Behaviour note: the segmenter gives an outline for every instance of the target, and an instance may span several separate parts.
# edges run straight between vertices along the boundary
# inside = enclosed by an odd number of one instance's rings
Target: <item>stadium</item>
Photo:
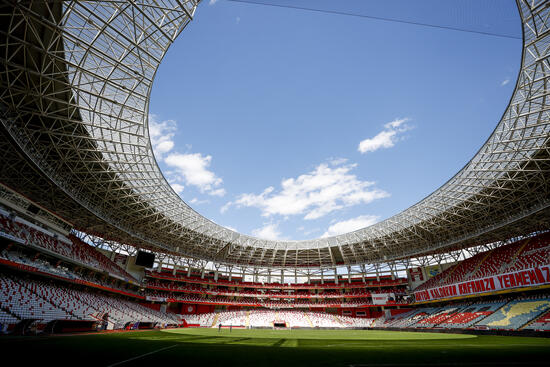
[[[182,200],[163,174],[153,152],[149,128],[149,102],[155,75],[168,49],[191,22],[200,22],[199,0],[103,1],[8,1],[0,1],[0,261],[0,344],[6,357],[23,364],[90,365],[173,364],[297,366],[506,365],[541,364],[550,357],[550,122],[548,85],[550,81],[550,3],[546,0],[516,0],[522,31],[521,63],[513,93],[492,134],[464,167],[430,195],[394,216],[356,231],[310,240],[269,240],[246,235],[214,223]]]

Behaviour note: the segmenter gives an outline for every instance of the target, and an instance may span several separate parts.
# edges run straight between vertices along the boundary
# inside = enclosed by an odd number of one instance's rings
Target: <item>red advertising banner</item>
[[[475,294],[509,289],[550,284],[550,264],[524,270],[492,276],[444,286],[414,292],[415,298],[417,302]]]

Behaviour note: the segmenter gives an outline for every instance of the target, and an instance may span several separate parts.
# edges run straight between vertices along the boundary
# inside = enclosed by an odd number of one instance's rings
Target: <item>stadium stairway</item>
[[[458,306],[456,307],[443,307],[435,312],[429,316],[424,318],[416,323],[417,324],[411,325],[415,328],[432,328],[436,327],[445,322],[456,314],[464,310],[466,306]]]
[[[346,326],[344,322],[342,322],[337,315],[333,315],[334,318],[337,323],[343,326]]]
[[[459,268],[460,263],[457,263],[451,267],[447,274],[444,274],[447,272],[443,272],[439,274],[437,274],[441,277],[438,282],[441,284],[447,284],[447,280],[451,278],[456,270]]]
[[[504,273],[509,267],[515,264],[518,257],[522,254],[524,249],[528,244],[530,242],[531,238],[527,238],[529,239],[525,240],[514,254],[512,258],[511,258],[509,262],[503,264],[500,270],[500,273]]]
[[[0,307],[0,311],[4,312],[4,313],[9,315],[16,319],[16,320],[21,321],[22,319],[21,317],[13,312],[7,307]]]
[[[218,320],[220,316],[219,314],[216,314],[214,317],[213,321],[211,325],[211,328],[215,328],[217,324]]]
[[[84,320],[78,315],[77,315],[71,310],[63,306],[61,302],[57,302],[53,297],[47,297],[44,293],[43,285],[39,283],[30,283],[28,284],[23,284],[24,287],[28,289],[32,293],[33,293],[44,301],[52,304],[56,307],[64,311],[68,315],[72,316],[77,320]]]
[[[312,328],[314,327],[313,323],[310,318],[308,314],[307,313],[303,313],[305,314],[305,318],[306,318],[309,324]]]
[[[468,274],[465,275],[463,279],[469,279],[473,276],[474,279],[475,277],[475,276],[479,270],[486,259],[492,255],[493,250],[489,251],[487,251],[487,252],[482,258],[476,265],[474,269]]]

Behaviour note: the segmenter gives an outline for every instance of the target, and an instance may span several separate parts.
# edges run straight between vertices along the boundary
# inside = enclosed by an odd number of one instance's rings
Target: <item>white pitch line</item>
[[[169,349],[178,346],[176,345],[178,344],[167,347],[166,347],[150,352],[134,357],[106,366],[108,367],[112,367],[120,365],[137,359],[142,358],[149,355],[157,353],[161,351]]]

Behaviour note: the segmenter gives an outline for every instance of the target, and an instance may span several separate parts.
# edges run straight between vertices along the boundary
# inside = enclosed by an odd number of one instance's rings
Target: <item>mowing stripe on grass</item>
[[[456,366],[482,366],[480,367],[489,366],[499,366],[503,365],[510,366],[524,366],[526,362],[488,362],[452,362],[422,363],[407,363],[409,362],[401,363],[398,362],[394,363],[385,363],[351,364],[347,367],[397,367],[406,366],[415,367],[420,365],[423,366],[447,366],[451,367]]]
[[[112,364],[111,364],[106,367],[112,367],[120,365],[134,360],[142,358],[149,355],[157,353],[161,351],[173,348],[179,345],[176,344],[171,346],[166,347],[150,352],[131,358]]]

